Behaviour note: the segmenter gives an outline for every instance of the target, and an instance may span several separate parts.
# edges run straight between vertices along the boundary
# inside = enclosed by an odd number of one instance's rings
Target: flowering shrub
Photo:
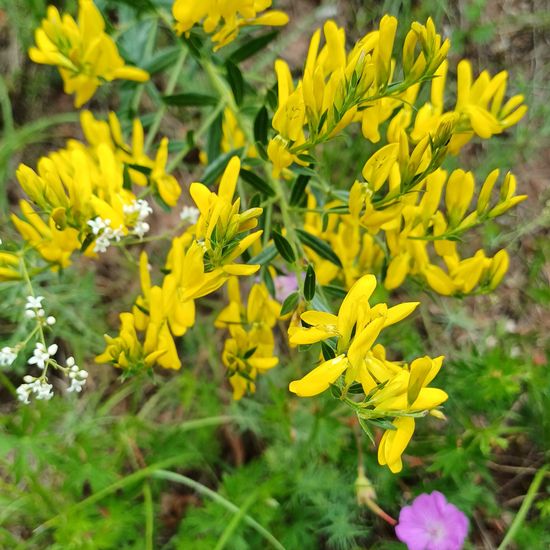
[[[82,138],[69,138],[62,148],[48,152],[31,167],[21,163],[15,175],[25,197],[10,218],[21,239],[4,242],[0,254],[0,281],[20,284],[28,297],[24,309],[28,337],[0,350],[0,365],[7,367],[23,354],[29,368],[15,394],[22,403],[53,398],[54,393],[81,392],[90,376],[49,336],[56,319],[48,313],[36,277],[45,271],[62,272],[108,259],[134,266],[141,288],[105,339],[105,348],[94,361],[121,370],[124,379],[160,369],[188,369],[190,361],[180,346],[193,326],[212,322],[225,339],[217,360],[218,369],[225,369],[234,401],[263,390],[259,380],[268,379],[290,356],[303,355],[302,368],[275,390],[286,397],[312,398],[329,391],[339,405],[334,414],[351,415],[378,450],[378,463],[396,474],[403,469],[402,457],[417,425],[428,414],[442,421],[447,392],[435,386],[446,349],[437,349],[437,356],[399,357],[383,331],[415,314],[429,295],[460,297],[492,293],[504,278],[510,261],[506,249],[470,252],[464,243],[480,226],[492,222],[524,200],[513,174],[494,171],[477,184],[472,172],[457,167],[459,153],[470,140],[491,140],[519,122],[527,110],[521,95],[507,96],[507,72],[474,74],[470,61],[462,60],[454,68],[447,57],[451,43],[439,34],[432,20],[412,23],[399,44],[397,18],[386,15],[355,43],[332,19],[312,34],[303,67],[297,72],[279,58],[260,84],[246,79],[246,60],[266,49],[274,34],[255,27],[285,26],[288,16],[271,8],[271,1],[174,1],[171,15],[155,2],[153,12],[173,44],[142,68],[127,62],[101,12],[91,0],[79,0],[77,19],[50,6],[28,53],[33,62],[58,67],[66,94],[73,94],[79,112]],[[332,178],[323,168],[323,151],[342,148],[344,135],[364,143],[362,165],[349,167],[346,180]],[[101,113],[94,98],[99,88],[116,79],[133,82],[135,112]],[[193,113],[185,140],[157,136],[171,131],[163,119],[169,107],[200,112],[202,126],[196,127]],[[186,63],[194,65],[206,89],[177,79]],[[192,182],[187,174],[188,152],[200,152],[200,182]],[[397,535],[408,544],[416,529],[403,509]],[[156,62],[171,74],[165,92],[156,89]],[[162,94],[163,106],[150,113],[141,93]],[[429,505],[440,514],[434,521],[446,529],[445,510],[437,503]],[[409,548],[444,548],[418,541]],[[419,497],[411,509],[423,517]],[[58,376],[64,376],[68,383],[64,390]],[[453,107],[446,97],[457,96]],[[167,249],[155,245],[169,240]]]

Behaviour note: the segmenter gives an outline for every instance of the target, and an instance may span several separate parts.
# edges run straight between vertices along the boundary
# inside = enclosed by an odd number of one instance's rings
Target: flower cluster
[[[25,404],[30,403],[31,395],[40,400],[49,400],[54,396],[53,387],[48,378],[51,370],[67,376],[72,381],[67,392],[81,392],[89,373],[76,365],[73,357],[67,358],[65,366],[61,365],[55,358],[59,348],[57,344],[46,344],[46,330],[56,323],[55,316],[46,315],[43,302],[45,297],[32,294],[26,297],[24,317],[35,324],[34,328],[30,330],[26,339],[12,347],[5,346],[0,349],[0,366],[11,366],[29,342],[34,341],[34,347],[31,355],[27,361],[27,366],[38,368],[41,374],[37,377],[27,374],[23,378],[24,383],[17,388],[16,393],[19,400]]]
[[[152,285],[147,255],[143,252],[140,259],[140,272],[142,293],[137,299],[132,312],[120,314],[121,328],[119,336],[114,338],[106,336],[107,346],[104,352],[95,359],[99,362],[108,362],[128,370],[137,370],[150,367],[154,364],[170,369],[179,369],[181,365],[173,338],[182,335],[195,323],[195,300],[216,291],[232,276],[252,275],[259,269],[259,265],[250,265],[234,262],[262,235],[261,231],[247,233],[256,227],[258,217],[262,212],[262,208],[252,208],[240,213],[240,199],[233,201],[240,168],[240,159],[234,156],[229,162],[221,178],[217,194],[211,191],[201,183],[192,183],[190,192],[197,208],[187,207],[181,216],[187,221],[197,221],[181,235],[173,239],[166,263],[164,279],[160,285]],[[143,344],[138,333],[145,333]]]
[[[233,389],[233,398],[238,401],[246,392],[255,393],[255,381],[258,373],[262,373],[276,366],[279,360],[274,354],[275,341],[272,331],[279,317],[281,307],[279,303],[272,299],[264,284],[254,284],[250,291],[246,306],[242,302],[237,277],[232,277],[228,283],[229,305],[220,313],[215,322],[216,328],[226,328],[231,336],[226,339],[222,355],[222,360],[228,371],[229,380]]]
[[[392,429],[387,429],[379,445],[378,459],[381,465],[387,465],[393,473],[402,470],[401,456],[413,434],[415,423],[414,416],[425,411],[432,411],[447,399],[447,394],[439,389],[427,387],[441,368],[443,357],[432,359],[428,357],[418,358],[408,365],[387,360],[384,346],[375,343],[383,329],[404,319],[416,309],[418,302],[405,303],[389,308],[383,303],[370,307],[369,299],[376,287],[376,278],[372,275],[365,275],[354,284],[342,302],[337,315],[321,311],[307,311],[301,314],[301,319],[308,327],[291,327],[289,331],[290,343],[295,344],[312,344],[324,340],[326,353],[330,357],[301,379],[290,383],[289,390],[303,397],[313,396],[325,391],[331,386],[335,386],[340,396],[356,411],[359,418],[369,420],[394,417]],[[362,402],[348,400],[347,395],[354,384],[358,384],[365,396]]]
[[[153,210],[146,200],[137,198],[131,190],[132,184],[141,187],[149,184],[149,190],[165,204],[175,206],[182,190],[175,178],[166,172],[168,139],[162,139],[154,161],[145,154],[143,127],[138,119],[134,120],[131,147],[123,140],[120,124],[115,114],[111,112],[108,122],[96,120],[89,111],[82,111],[81,125],[88,144],[73,140],[68,140],[67,147],[41,158],[38,163],[37,172],[23,164],[17,169],[17,177],[21,186],[40,213],[27,201],[20,201],[22,218],[12,215],[12,221],[24,239],[55,267],[68,267],[71,255],[78,249],[89,255],[105,251],[113,241],[117,242],[129,235],[134,235],[141,239],[150,227],[145,220]]]
[[[61,15],[55,6],[49,5],[46,19],[42,20],[42,25],[35,32],[36,46],[29,49],[29,57],[36,63],[57,66],[64,83],[65,93],[75,95],[75,106],[80,107],[89,100],[103,83],[118,79],[123,79],[143,82],[149,79],[148,73],[140,69],[126,65],[119,53],[114,40],[104,32],[105,23],[101,14],[92,0],[79,0],[79,8],[78,23],[68,14]]]
[[[172,9],[176,24],[176,30],[179,34],[186,33],[196,24],[202,24],[205,32],[212,35],[212,39],[215,44],[214,50],[219,49],[236,39],[241,28],[245,26],[283,26],[287,24],[288,16],[281,11],[273,10],[265,12],[272,4],[272,0],[233,0],[229,2],[222,0],[202,0],[198,2],[191,2],[187,0],[175,0]]]

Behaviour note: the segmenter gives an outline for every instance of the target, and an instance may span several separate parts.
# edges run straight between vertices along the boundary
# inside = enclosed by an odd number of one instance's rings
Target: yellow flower
[[[173,5],[172,10],[176,22],[176,30],[179,34],[186,33],[196,24],[202,24],[205,32],[212,35],[212,39],[215,44],[214,49],[216,51],[236,39],[241,27],[254,25],[277,26],[282,26],[288,23],[288,16],[281,11],[273,10],[262,13],[271,6],[272,0],[176,0]]]
[[[279,358],[274,357],[274,341],[272,330],[279,316],[281,307],[276,301],[271,298],[264,284],[254,284],[249,293],[246,308],[242,302],[237,277],[232,277],[228,282],[229,305],[220,313],[215,322],[215,326],[219,328],[226,328],[230,334],[230,338],[226,339],[222,356],[222,360],[229,372],[229,379],[233,389],[233,399],[238,400],[247,392],[254,393],[256,375],[276,366]]]
[[[5,281],[18,280],[22,278],[19,269],[20,262],[19,258],[16,254],[6,251],[0,251],[0,281]]]
[[[152,350],[146,353],[141,342],[138,338],[135,326],[135,320],[133,314],[125,312],[120,314],[121,329],[118,336],[112,337],[105,335],[106,344],[106,348],[102,354],[98,355],[95,359],[97,363],[110,363],[119,368],[137,371],[144,367],[148,368],[152,367],[155,363],[167,350],[165,349],[158,349]]]
[[[232,157],[225,170],[219,185],[218,193],[211,192],[203,183],[193,183],[190,188],[190,193],[200,213],[196,226],[196,239],[204,253],[205,271],[211,272],[220,268],[226,275],[226,280],[229,275],[251,275],[260,268],[256,265],[237,264],[232,262],[237,258],[261,236],[262,232],[258,231],[243,237],[243,233],[255,228],[258,222],[258,218],[262,212],[262,208],[252,208],[240,213],[240,198],[233,200],[240,169],[240,158]]]
[[[346,385],[350,384],[355,380],[360,381],[365,378],[368,365],[365,360],[383,328],[398,322],[411,314],[418,305],[417,302],[405,303],[389,308],[384,304],[378,304],[371,308],[368,301],[376,286],[376,278],[372,275],[365,275],[354,284],[344,299],[337,315],[319,311],[305,311],[300,318],[308,324],[309,328],[290,328],[289,335],[291,344],[309,344],[336,337],[337,341],[335,352],[336,357],[324,362],[300,380],[291,382],[289,389],[301,397],[314,396],[324,391],[346,371]]]
[[[68,14],[61,15],[55,6],[48,6],[47,18],[42,21],[42,25],[35,32],[36,46],[29,49],[30,59],[37,63],[57,66],[64,82],[65,94],[75,94],[75,106],[80,107],[92,97],[97,89],[103,82],[121,79],[143,82],[149,79],[148,73],[138,68],[127,66],[118,52],[115,42],[104,32],[105,24],[100,12],[91,0],[79,0],[78,23]]]

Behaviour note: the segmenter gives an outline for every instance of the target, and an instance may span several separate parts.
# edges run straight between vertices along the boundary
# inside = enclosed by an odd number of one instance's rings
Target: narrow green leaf
[[[268,136],[268,132],[269,118],[267,108],[263,105],[258,112],[255,118],[254,123],[254,139],[259,142],[263,144],[267,144]]]
[[[311,176],[301,174],[297,177],[292,187],[289,202],[290,206],[297,206],[305,202],[307,199],[305,192],[307,186]]]
[[[357,417],[360,425],[363,431],[367,436],[370,440],[373,445],[375,445],[375,439],[371,429],[370,428],[365,420],[358,415]]]
[[[172,106],[214,106],[218,104],[218,98],[211,95],[195,93],[182,93],[166,96],[162,96],[162,101],[166,104]]]
[[[323,357],[325,361],[327,361],[335,358],[336,356],[334,349],[326,342],[324,341],[322,342],[321,343],[321,348]]]
[[[241,169],[240,175],[244,181],[245,181],[253,187],[258,191],[270,197],[275,196],[275,192],[267,182],[254,173],[246,169]]]
[[[287,262],[291,263],[295,263],[295,254],[293,249],[291,245],[288,240],[279,233],[275,231],[272,231],[272,235],[275,246],[281,255]]]
[[[309,247],[321,257],[330,261],[339,267],[342,267],[341,261],[328,244],[317,237],[301,229],[296,229],[296,231],[300,240],[304,245]]]
[[[221,145],[223,130],[222,131],[223,119],[223,115],[221,112],[211,124],[208,129],[206,140],[206,151],[208,163],[211,163],[217,159],[221,152]]]
[[[234,156],[240,156],[244,148],[240,148],[235,150],[234,150],[220,156],[208,166],[205,172],[201,181],[206,185],[210,185],[216,181],[218,177],[222,174],[228,163],[230,159]]]
[[[309,264],[307,268],[306,274],[304,282],[304,296],[307,301],[310,301],[314,298],[316,289],[316,277],[314,269],[312,265],[313,264]]]
[[[225,64],[226,71],[227,77],[228,82],[232,90],[235,101],[240,106],[244,97],[244,81],[243,76],[240,70],[231,60],[227,60]]]
[[[347,291],[345,288],[335,285],[324,285],[322,287],[323,293],[335,299],[343,299],[347,295]]]
[[[141,67],[151,75],[159,73],[163,71],[175,63],[181,51],[181,45],[179,45],[163,49],[156,53],[146,62]]]
[[[272,31],[268,33],[249,40],[242,46],[232,53],[229,58],[232,63],[237,64],[252,56],[259,51],[263,49],[278,36],[278,31]]]
[[[300,296],[298,292],[294,292],[288,296],[282,304],[281,311],[280,315],[283,316],[295,310],[298,304]]]
[[[258,254],[250,259],[247,263],[251,265],[256,265],[258,264],[264,266],[270,263],[277,255],[277,250],[274,245],[270,245],[265,248]]]

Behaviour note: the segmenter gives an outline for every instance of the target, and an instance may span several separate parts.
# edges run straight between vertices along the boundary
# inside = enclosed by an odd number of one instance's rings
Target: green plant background
[[[92,381],[83,394],[19,407],[12,394],[25,370],[23,359],[0,373],[0,549],[108,549],[256,549],[269,547],[271,535],[286,549],[402,549],[389,526],[356,503],[357,443],[354,431],[331,396],[298,400],[286,391],[288,381],[307,368],[302,355],[292,354],[259,382],[257,395],[232,403],[219,358],[222,341],[211,326],[220,298],[204,303],[202,319],[180,343],[184,367],[179,374],[141,375],[122,382],[110,367],[92,365],[93,355],[101,350],[103,333],[114,328],[118,312],[129,306],[138,290],[134,263],[121,256],[95,267],[86,264],[60,274],[44,273],[37,282],[58,321],[53,336],[90,369]],[[298,66],[306,50],[308,36],[328,16],[335,17],[356,38],[385,12],[399,16],[401,31],[414,19],[422,21],[429,15],[452,41],[451,61],[466,57],[478,68],[509,71],[511,90],[525,94],[530,111],[517,128],[497,140],[468,147],[459,160],[481,179],[494,167],[515,169],[521,191],[531,197],[499,225],[490,225],[477,238],[490,248],[507,245],[513,261],[509,275],[494,295],[457,301],[423,295],[421,315],[384,335],[395,351],[406,358],[429,353],[448,357],[437,383],[449,393],[445,422],[427,419],[419,423],[403,472],[398,477],[377,465],[375,451],[365,437],[360,440],[367,473],[377,492],[379,504],[393,516],[418,493],[439,489],[471,518],[468,548],[497,548],[513,525],[511,547],[539,550],[550,547],[549,477],[534,479],[549,461],[550,373],[548,369],[550,246],[548,242],[550,154],[550,105],[548,101],[550,11],[544,1],[364,1],[318,2],[303,0],[277,3],[289,12],[292,21],[271,46],[248,63],[244,78],[253,86],[271,86],[275,80],[269,69],[278,54]],[[18,162],[30,163],[77,131],[71,103],[54,68],[32,65],[25,54],[47,5],[43,0],[0,0],[0,105],[3,123],[0,138],[0,226],[3,239],[13,236],[7,210],[19,197],[13,174]],[[145,65],[158,62],[150,48],[151,29],[157,24],[148,10],[151,2],[105,1],[96,3],[117,22],[116,34],[125,57]],[[348,181],[369,154],[364,140],[345,139],[323,150],[324,177],[331,182]],[[24,291],[15,284],[0,285],[0,346],[17,340],[26,331],[23,317]],[[197,128],[197,112],[166,109],[162,130],[182,143],[189,128]],[[92,106],[103,113],[110,107],[131,115],[136,103],[135,86],[121,85],[119,103],[113,103],[110,86],[99,93]],[[150,114],[162,108],[158,97],[164,81],[161,74],[146,86],[145,106]],[[187,184],[203,170],[189,155],[175,174]],[[179,79],[201,83],[199,68],[189,61]],[[171,47],[165,35],[156,36],[157,49]],[[74,13],[76,1],[54,3]],[[153,1],[154,5],[169,9],[170,1]],[[527,498],[526,516],[517,513]]]

